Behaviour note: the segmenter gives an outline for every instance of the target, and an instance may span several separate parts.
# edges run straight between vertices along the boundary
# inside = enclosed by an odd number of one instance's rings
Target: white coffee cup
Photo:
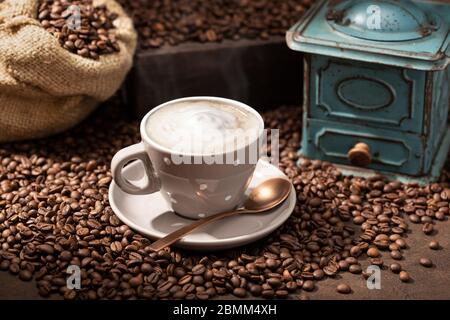
[[[242,103],[229,99],[214,97],[190,97],[170,101],[159,106],[147,113],[141,122],[140,129],[142,142],[120,150],[114,157],[111,164],[114,181],[124,192],[131,194],[147,194],[160,191],[176,213],[189,218],[197,219],[221,212],[232,210],[242,203],[245,197],[244,193],[247,188],[256,167],[256,163],[260,155],[260,149],[263,138],[264,124],[262,117],[252,108]],[[205,103],[218,104],[235,107],[248,113],[257,124],[253,129],[256,134],[239,147],[213,155],[218,159],[223,159],[225,163],[206,161],[199,162],[198,159],[204,159],[205,154],[188,153],[168,148],[151,138],[149,132],[153,129],[147,125],[150,118],[161,109],[185,102],[194,102],[199,101]],[[141,187],[132,183],[123,177],[122,170],[125,165],[134,160],[141,160],[144,166],[148,182],[145,186]],[[239,157],[246,156],[244,161]]]

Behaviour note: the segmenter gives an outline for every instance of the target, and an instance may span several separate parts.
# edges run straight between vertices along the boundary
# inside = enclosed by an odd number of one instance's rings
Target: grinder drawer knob
[[[352,165],[364,167],[370,165],[372,161],[372,155],[371,157],[369,146],[365,143],[357,143],[348,153],[348,158]]]

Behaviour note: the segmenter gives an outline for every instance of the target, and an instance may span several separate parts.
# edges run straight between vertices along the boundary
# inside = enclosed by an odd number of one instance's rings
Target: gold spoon
[[[266,181],[254,188],[242,207],[234,211],[221,213],[216,214],[197,221],[181,228],[158,240],[149,246],[152,251],[158,251],[176,242],[186,235],[198,228],[215,221],[228,217],[241,214],[257,214],[274,208],[283,202],[289,196],[291,189],[291,184],[288,180],[281,178],[275,178]]]

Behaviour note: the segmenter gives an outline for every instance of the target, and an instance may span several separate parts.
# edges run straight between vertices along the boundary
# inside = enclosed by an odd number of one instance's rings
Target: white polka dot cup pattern
[[[262,117],[252,108],[242,103],[228,99],[213,97],[191,97],[174,100],[161,105],[153,109],[143,118],[140,128],[142,142],[120,150],[114,157],[111,164],[114,181],[124,192],[137,195],[149,194],[160,191],[175,213],[188,218],[195,219],[203,218],[221,212],[233,210],[245,201],[245,192],[251,180],[256,167],[256,161],[243,161],[238,155],[249,155],[248,159],[255,157],[249,154],[256,149],[259,159],[259,150],[264,131],[264,123]],[[199,155],[191,154],[182,154],[184,160],[192,156],[192,161],[177,162],[172,160],[181,155],[161,145],[150,138],[148,120],[157,110],[176,103],[195,100],[209,101],[232,106],[253,114],[258,124],[256,139],[250,140],[245,145],[222,154],[223,159],[236,159],[230,162],[201,162],[194,160]],[[141,161],[145,169],[145,176],[138,181],[130,181],[123,176],[122,171],[127,164],[136,160]]]

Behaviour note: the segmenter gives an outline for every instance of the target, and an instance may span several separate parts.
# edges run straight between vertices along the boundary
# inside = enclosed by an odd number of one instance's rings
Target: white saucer
[[[296,194],[293,185],[292,190],[288,199],[278,207],[273,210],[260,214],[235,216],[212,223],[190,234],[175,244],[177,247],[194,250],[220,250],[244,245],[255,241],[269,234],[285,222],[291,214],[295,206],[296,200]],[[109,201],[113,210],[120,219],[131,228],[153,239],[158,239],[179,228],[193,221],[182,217],[172,212],[170,207],[159,192],[147,195],[131,195],[124,192],[112,181],[109,191]],[[246,194],[250,192],[255,186],[268,179],[276,177],[286,177],[279,169],[265,161],[260,160]],[[124,168],[123,173],[128,180],[143,183],[146,179],[141,162],[136,161]]]

